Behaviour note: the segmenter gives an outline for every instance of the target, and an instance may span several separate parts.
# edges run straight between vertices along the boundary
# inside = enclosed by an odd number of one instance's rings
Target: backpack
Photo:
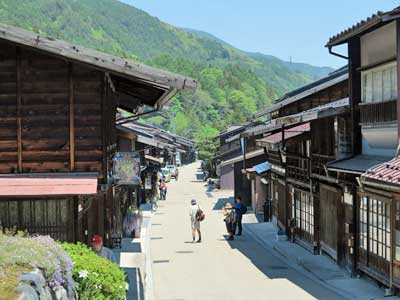
[[[242,212],[242,214],[246,214],[247,212],[247,206],[242,204],[241,214]]]
[[[199,208],[198,209],[195,216],[196,220],[201,222],[202,221],[205,219],[205,215],[203,211]]]

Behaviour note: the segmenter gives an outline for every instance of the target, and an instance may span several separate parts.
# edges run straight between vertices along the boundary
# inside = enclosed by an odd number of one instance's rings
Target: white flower
[[[127,283],[125,283],[125,289],[128,290],[129,290],[129,284]]]
[[[79,273],[79,278],[86,278],[88,276],[89,272],[85,270],[81,270]]]

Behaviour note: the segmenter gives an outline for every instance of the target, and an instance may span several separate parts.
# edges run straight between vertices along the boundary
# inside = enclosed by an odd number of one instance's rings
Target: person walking
[[[198,238],[197,243],[201,243],[201,238],[200,223],[199,214],[200,208],[195,199],[191,199],[191,204],[189,212],[191,223],[192,235],[194,244],[196,236],[196,230],[198,234]]]
[[[227,203],[224,207],[223,209],[224,219],[226,226],[227,231],[229,235],[228,241],[229,240],[234,240],[234,231],[235,215],[233,207],[231,203]]]
[[[238,232],[237,235],[240,236],[242,235],[242,216],[247,212],[247,208],[246,207],[242,202],[241,196],[237,196],[234,206],[235,216],[235,220],[234,224],[233,229],[234,234],[236,234],[236,228],[238,228]]]

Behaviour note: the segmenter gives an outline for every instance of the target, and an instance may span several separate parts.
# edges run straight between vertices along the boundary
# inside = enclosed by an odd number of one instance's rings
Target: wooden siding
[[[365,103],[359,104],[360,108],[360,122],[363,124],[376,124],[383,123],[392,122],[397,120],[397,100],[392,100],[394,101],[389,101],[373,103]]]
[[[311,173],[314,174],[325,176],[326,174],[324,166],[329,162],[335,160],[336,155],[335,146],[334,118],[325,118],[311,122]]]
[[[104,83],[103,73],[88,68],[78,64],[72,64],[60,59],[56,58],[30,50],[18,48],[5,42],[0,42],[0,173],[63,172],[73,171],[84,172],[99,172],[99,177],[103,179],[105,172],[105,155],[111,150],[115,140],[115,135],[112,123],[115,119],[115,105],[108,88]]]
[[[304,111],[325,104],[347,97],[348,97],[348,84],[347,80],[337,84],[333,86],[311,95],[300,100],[290,104],[280,109],[279,114],[275,117],[281,117],[286,116]]]
[[[11,199],[0,201],[0,216],[1,226],[5,228],[14,228],[23,231],[27,230],[31,234],[37,234],[48,235],[57,240],[72,242],[76,241],[75,231],[76,227],[75,218],[76,207],[77,201],[72,197],[65,198],[18,199]]]

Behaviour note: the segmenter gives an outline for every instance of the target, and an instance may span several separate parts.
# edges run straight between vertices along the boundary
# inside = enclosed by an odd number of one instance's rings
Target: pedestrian
[[[201,239],[200,222],[198,211],[199,213],[200,209],[200,208],[195,199],[192,199],[191,202],[191,206],[189,212],[190,217],[191,221],[191,225],[193,242],[194,244],[196,236],[196,230],[198,234],[199,239],[198,237],[197,243],[201,243]]]
[[[224,219],[226,226],[227,231],[229,235],[228,241],[229,240],[234,240],[234,228],[235,216],[233,207],[231,203],[227,203],[224,207],[223,209]]]
[[[167,190],[167,186],[165,182],[161,180],[161,183],[159,187],[160,193],[160,200],[166,200]]]
[[[247,208],[242,202],[241,196],[237,196],[235,203],[233,207],[235,212],[235,220],[234,224],[233,229],[234,234],[236,234],[236,228],[238,228],[238,232],[237,235],[240,236],[242,235],[242,216],[247,212]]]
[[[92,246],[92,250],[99,256],[107,259],[113,263],[117,263],[116,260],[115,256],[111,249],[108,248],[103,246],[103,240],[102,236],[98,235],[94,235],[91,242]]]

